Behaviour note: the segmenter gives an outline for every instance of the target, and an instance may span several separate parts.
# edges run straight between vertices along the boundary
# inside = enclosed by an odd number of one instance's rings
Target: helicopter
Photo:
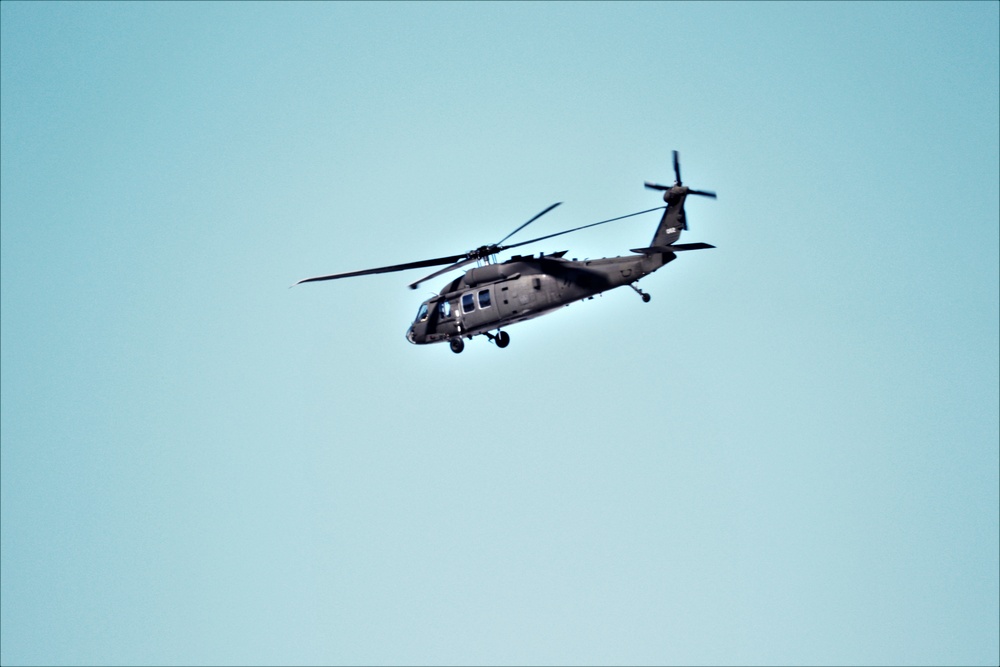
[[[677,259],[677,252],[715,248],[707,243],[677,243],[687,224],[684,206],[686,196],[695,195],[717,199],[716,192],[691,189],[682,183],[678,151],[673,152],[674,185],[669,186],[645,182],[646,188],[663,192],[664,205],[508,245],[503,243],[532,223],[561,204],[557,202],[546,208],[497,242],[455,255],[370,269],[307,278],[294,283],[300,284],[437,266],[445,266],[410,284],[414,290],[422,283],[474,263],[478,264],[444,286],[439,293],[420,304],[416,317],[406,333],[406,340],[417,345],[447,342],[454,353],[462,353],[466,341],[480,334],[500,348],[506,348],[511,341],[505,327],[554,312],[562,307],[618,287],[629,286],[647,303],[652,298],[636,285],[637,281]],[[579,261],[564,258],[568,251],[527,256],[515,255],[501,263],[496,258],[502,252],[577,231],[658,210],[664,211],[649,246],[631,249],[632,255]]]

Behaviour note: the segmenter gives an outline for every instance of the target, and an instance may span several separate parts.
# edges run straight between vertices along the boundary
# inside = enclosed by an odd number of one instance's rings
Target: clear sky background
[[[1000,483],[998,479],[1000,194],[999,3],[667,4],[205,4],[1,3],[2,31],[2,551],[0,659],[4,664],[733,664],[996,665],[1000,659]],[[719,249],[687,254],[641,283],[653,301],[621,289],[512,329],[504,351],[477,337],[457,356],[442,345],[411,347],[403,337],[420,301],[454,274],[410,292],[411,272],[287,288],[299,278],[453,254],[497,240],[552,202],[565,201],[515,241],[658,205],[642,181],[672,182],[670,150],[680,150],[685,183],[720,195],[689,200],[687,242],[711,242]],[[622,254],[651,240],[656,215],[630,219],[527,248],[583,258]]]

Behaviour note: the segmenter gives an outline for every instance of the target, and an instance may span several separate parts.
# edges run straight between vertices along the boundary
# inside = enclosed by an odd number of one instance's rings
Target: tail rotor
[[[678,151],[673,150],[673,166],[675,177],[675,183],[671,186],[648,182],[643,183],[646,188],[663,192],[663,199],[667,205],[667,209],[664,213],[653,240],[651,247],[669,246],[679,239],[681,231],[688,229],[686,217],[684,210],[684,201],[688,195],[695,195],[708,197],[713,199],[717,198],[716,192],[692,189],[683,184],[681,176],[680,164]]]
[[[671,186],[667,186],[646,181],[644,184],[646,188],[655,190],[664,191],[664,201],[671,204],[671,198],[676,199],[677,195],[685,194],[698,195],[713,198],[717,198],[716,192],[691,189],[683,185],[681,178],[679,155],[678,151],[673,150],[673,166],[675,174],[675,183]]]

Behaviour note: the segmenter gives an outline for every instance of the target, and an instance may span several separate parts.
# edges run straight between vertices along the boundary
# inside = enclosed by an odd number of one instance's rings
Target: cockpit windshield
[[[420,307],[415,321],[420,322],[425,321],[428,316],[428,305],[425,303],[420,305]]]

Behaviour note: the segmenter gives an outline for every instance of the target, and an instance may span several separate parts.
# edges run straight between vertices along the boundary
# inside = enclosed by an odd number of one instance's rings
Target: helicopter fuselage
[[[660,268],[677,256],[668,252],[578,261],[563,259],[564,251],[555,254],[527,257],[516,256],[505,262],[476,267],[444,286],[440,294],[423,302],[414,321],[405,335],[408,341],[415,344],[426,344],[450,341],[482,334],[547,314],[571,303],[589,298],[614,288],[629,285]]]
[[[509,345],[510,337],[502,328],[553,312],[562,307],[627,284],[648,303],[650,296],[637,287],[636,282],[674,260],[678,251],[714,248],[708,243],[677,243],[687,226],[684,204],[689,194],[717,198],[715,192],[692,189],[682,184],[678,152],[673,150],[674,184],[670,186],[646,182],[646,188],[663,192],[665,205],[580,226],[508,245],[503,243],[559,204],[552,204],[494,244],[483,245],[463,253],[412,262],[306,278],[295,284],[441,266],[445,266],[409,285],[415,290],[421,283],[474,263],[479,264],[443,287],[439,294],[423,302],[406,334],[408,342],[419,345],[448,342],[453,352],[460,353],[464,348],[464,339],[483,334],[500,349]],[[565,259],[566,251],[536,257],[516,255],[501,264],[495,261],[501,252],[608,223],[656,211],[664,210],[649,247],[631,249],[634,255],[578,261]]]

